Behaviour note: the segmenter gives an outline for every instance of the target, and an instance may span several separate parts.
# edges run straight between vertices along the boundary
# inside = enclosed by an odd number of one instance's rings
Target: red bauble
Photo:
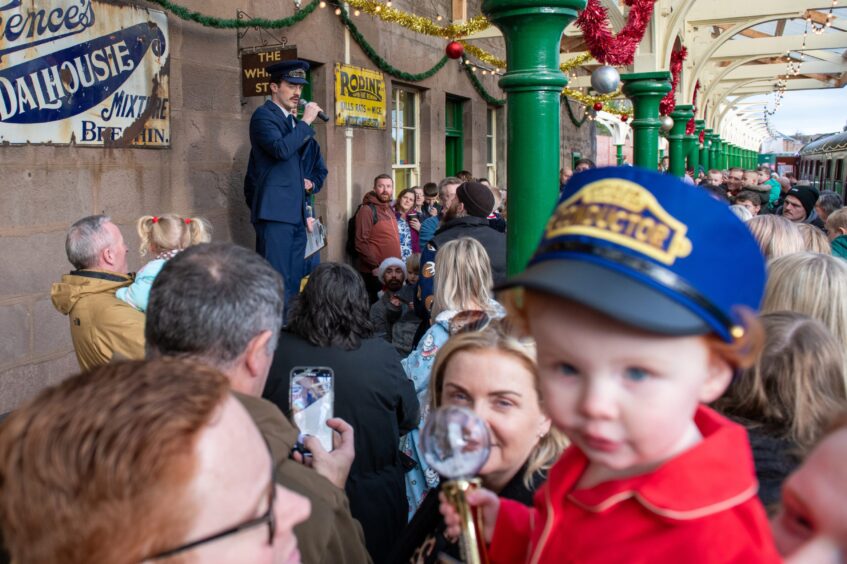
[[[620,120],[623,122],[625,122],[629,119],[629,115],[627,114],[623,114],[620,116]]]
[[[452,41],[448,43],[445,50],[446,56],[452,59],[457,59],[461,57],[464,52],[464,48],[462,44],[456,41]]]
[[[599,102],[595,102],[597,103],[594,103],[593,108],[595,111],[601,111],[603,108],[603,104]]]

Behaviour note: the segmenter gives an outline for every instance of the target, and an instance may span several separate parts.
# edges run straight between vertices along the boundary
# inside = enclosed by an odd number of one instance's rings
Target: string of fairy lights
[[[419,33],[452,40],[474,34],[490,27],[490,21],[484,16],[480,15],[459,24],[440,25],[444,17],[440,14],[430,17],[413,14],[394,7],[390,0],[344,0],[354,18],[367,13],[386,22],[390,22]],[[465,57],[460,63],[473,73],[479,72],[482,76],[503,76],[507,62],[464,40],[457,40],[463,47],[465,52],[478,60],[473,61]],[[628,112],[608,103],[622,97],[620,90],[609,94],[593,94],[572,88],[563,88],[562,95],[578,102],[586,107],[586,111],[598,106],[603,107],[609,112],[625,118]],[[571,79],[575,76],[575,69],[594,60],[590,54],[586,53],[574,57],[560,65],[560,69]],[[334,12],[339,16],[343,7],[330,0],[320,0],[319,8],[325,8],[329,5],[335,5]]]
[[[765,125],[770,135],[775,136],[775,132],[771,128],[769,118],[779,110],[790,78],[800,76],[801,68],[805,58],[805,52],[809,30],[816,35],[821,35],[831,28],[835,17],[834,10],[839,0],[832,0],[829,9],[822,24],[815,22],[812,16],[812,11],[807,11],[804,19],[805,25],[801,47],[798,52],[798,59],[793,58],[790,51],[786,52],[785,57],[787,62],[785,75],[779,76],[774,88],[774,101],[772,109],[764,108]]]

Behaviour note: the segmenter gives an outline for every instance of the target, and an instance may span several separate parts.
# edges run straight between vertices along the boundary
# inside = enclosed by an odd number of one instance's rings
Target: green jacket
[[[847,259],[847,235],[841,235],[834,239],[831,244],[832,246],[832,255],[843,259]]]
[[[115,296],[117,289],[131,285],[133,279],[128,275],[97,269],[84,269],[64,275],[61,282],[54,283],[51,290],[52,303],[59,312],[69,317],[71,337],[80,367],[83,371],[108,363],[113,359],[145,359],[144,327],[145,315]]]

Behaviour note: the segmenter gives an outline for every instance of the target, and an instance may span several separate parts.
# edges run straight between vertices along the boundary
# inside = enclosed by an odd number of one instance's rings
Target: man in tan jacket
[[[237,398],[246,409],[268,443],[276,466],[276,477],[279,484],[309,498],[312,508],[311,516],[295,529],[304,563],[351,564],[370,562],[360,525],[350,514],[344,486],[354,455],[352,427],[340,419],[330,419],[330,426],[340,433],[337,446],[330,454],[320,448],[320,442],[310,436],[305,444],[313,453],[309,468],[289,458],[299,433],[275,405],[261,398],[282,323],[283,289],[282,279],[269,263],[253,252],[233,244],[210,244],[190,247],[168,262],[155,280],[150,295],[145,333],[149,357],[174,356],[196,360],[215,367],[226,375]]]
[[[54,283],[51,292],[52,303],[59,312],[69,316],[71,336],[80,367],[85,370],[110,362],[113,358],[144,359],[144,314],[115,297],[116,290],[132,283],[132,277],[127,274],[127,248],[119,228],[105,215],[84,217],[72,225],[66,239],[67,258],[76,269],[63,277],[61,282]]]

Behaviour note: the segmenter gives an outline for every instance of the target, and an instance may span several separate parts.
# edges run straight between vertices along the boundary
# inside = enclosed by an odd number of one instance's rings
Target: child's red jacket
[[[648,563],[768,563],[781,561],[774,547],[766,515],[756,495],[758,486],[755,476],[753,461],[745,429],[705,407],[699,407],[694,420],[703,436],[702,441],[649,474],[603,483],[589,489],[574,490],[589,461],[577,447],[570,447],[550,471],[548,482],[535,493],[533,508],[502,499],[490,551],[491,563]]]

